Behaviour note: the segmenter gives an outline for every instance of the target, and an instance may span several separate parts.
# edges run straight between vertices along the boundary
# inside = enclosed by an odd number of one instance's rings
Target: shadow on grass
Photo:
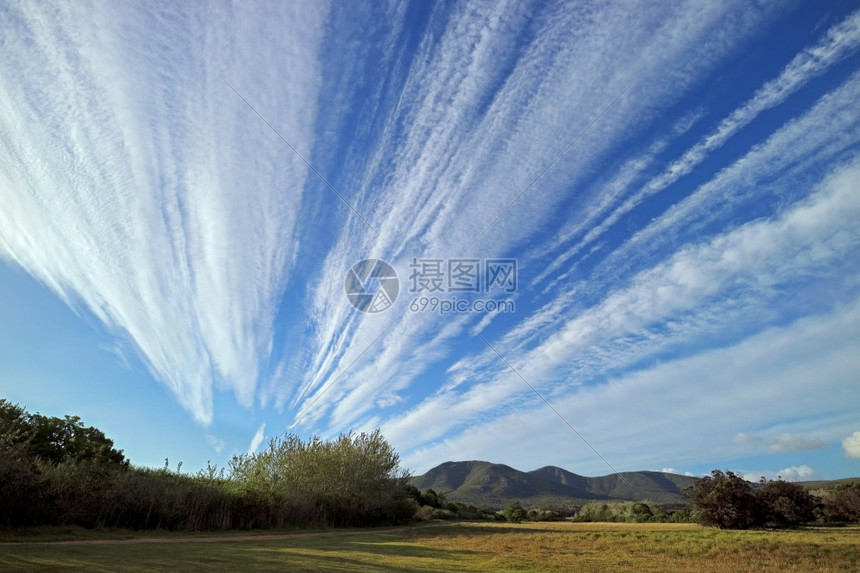
[[[165,570],[214,572],[245,570],[249,571],[346,572],[395,571],[464,571],[468,562],[474,557],[473,552],[449,548],[428,547],[406,539],[400,534],[370,534],[363,535],[311,537],[277,540],[252,540],[199,543],[158,543],[123,545],[88,545],[8,546],[0,548],[0,571],[36,571],[53,570],[76,571],[144,571]]]

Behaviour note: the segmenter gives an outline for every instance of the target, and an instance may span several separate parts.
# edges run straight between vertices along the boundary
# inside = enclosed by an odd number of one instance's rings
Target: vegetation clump
[[[428,488],[422,491],[410,484],[408,488],[410,496],[418,507],[414,515],[415,519],[421,521],[448,520],[482,520],[493,519],[494,515],[473,505],[469,505],[459,502],[448,502],[444,494],[436,492],[433,488]]]
[[[571,519],[575,522],[604,522],[627,523],[687,523],[691,521],[689,509],[646,502],[614,502],[608,503],[592,502],[583,506]]]
[[[684,492],[690,500],[697,522],[723,529],[746,529],[755,527],[792,528],[812,521],[816,518],[815,509],[820,503],[813,495],[800,485],[780,480],[769,481],[764,478],[757,484],[752,484],[730,471],[713,470],[711,476],[696,479]]]
[[[210,466],[192,475],[170,470],[167,462],[161,470],[133,467],[100,430],[84,426],[77,417],[53,418],[31,414],[5,400],[0,400],[0,526],[76,525],[86,527],[113,527],[134,529],[215,530],[280,527],[286,525],[342,526],[367,526],[402,523],[410,520],[418,507],[409,494],[408,474],[399,467],[399,457],[380,432],[343,434],[330,442],[315,437],[305,441],[294,435],[272,441],[264,452],[233,457],[227,469]]]

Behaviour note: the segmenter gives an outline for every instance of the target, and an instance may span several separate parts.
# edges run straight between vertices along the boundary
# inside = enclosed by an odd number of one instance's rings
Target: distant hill
[[[840,485],[851,483],[860,483],[860,477],[855,477],[851,478],[845,478],[834,480],[826,480],[812,481],[798,482],[807,489],[811,491],[815,495],[821,495],[829,492],[833,492]]]
[[[413,477],[412,482],[420,490],[431,488],[445,495],[448,500],[472,504],[489,509],[500,508],[510,501],[519,501],[526,505],[540,506],[565,505],[579,505],[592,501],[650,501],[662,503],[683,503],[680,489],[692,483],[692,478],[670,473],[649,471],[627,472],[599,477],[585,477],[554,466],[548,466],[529,472],[524,472],[505,465],[479,461],[445,462],[420,476]]]

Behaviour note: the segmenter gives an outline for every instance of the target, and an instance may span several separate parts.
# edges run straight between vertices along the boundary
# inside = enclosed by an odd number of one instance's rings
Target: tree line
[[[821,523],[860,523],[860,482],[850,482],[838,485],[833,491],[823,493],[823,497],[817,497],[801,485],[781,480],[767,480],[763,478],[757,483],[751,483],[730,471],[713,470],[710,476],[695,479],[692,485],[683,491],[690,502],[694,519],[701,524],[726,529],[773,528],[794,528],[814,521]]]
[[[234,456],[226,468],[211,466],[192,475],[169,469],[135,468],[101,431],[84,425],[78,417],[57,418],[28,413],[22,408],[0,398],[0,526],[70,525],[137,529],[216,530],[281,527],[285,525],[370,526],[409,522],[418,507],[408,487],[409,474],[400,468],[398,455],[378,430],[370,433],[348,433],[328,442],[319,438],[302,439],[293,435],[271,441],[263,452]]]

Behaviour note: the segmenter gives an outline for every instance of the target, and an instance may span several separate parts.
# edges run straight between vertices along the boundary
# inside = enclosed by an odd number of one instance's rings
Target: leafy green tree
[[[757,524],[758,518],[758,506],[756,497],[750,484],[739,476],[730,471],[713,470],[710,476],[695,479],[692,485],[685,488],[684,493],[689,499],[700,523],[724,529],[746,529]]]
[[[755,494],[758,502],[759,518],[761,524],[767,527],[788,528],[796,527],[814,520],[814,511],[817,501],[806,489],[799,485],[781,480],[766,481],[763,477]]]
[[[29,414],[21,407],[13,405],[4,399],[0,399],[0,449],[10,450],[16,448],[25,455],[55,464],[70,462],[85,461],[98,464],[128,465],[122,450],[115,450],[113,441],[107,438],[101,430],[85,426],[77,416],[47,417],[40,414]]]
[[[640,523],[649,521],[653,517],[654,513],[650,506],[646,503],[638,502],[631,507],[631,515],[634,522]]]
[[[78,416],[66,416],[62,418],[44,416],[37,414],[30,416],[30,423],[34,431],[28,443],[28,448],[32,454],[46,461],[53,463],[85,461],[98,464],[111,464],[127,466],[123,451],[114,449],[114,442],[97,428],[85,426]]]
[[[29,436],[31,429],[27,421],[27,414],[25,410],[19,406],[11,403],[4,399],[0,399],[0,450],[8,450],[12,448],[17,444],[23,443]]]
[[[421,505],[420,500],[421,502],[421,493],[419,489],[410,483],[405,486],[408,496],[419,506]]]
[[[685,489],[684,493],[690,500],[697,522],[721,528],[742,529],[753,527],[773,527],[780,528],[795,527],[813,521],[818,500],[800,485],[780,480],[767,481],[764,477],[755,487],[730,471],[724,473],[715,469],[709,477],[695,479],[693,485]]]
[[[514,523],[518,523],[528,518],[528,513],[519,502],[509,502],[505,507],[502,513],[507,520]]]
[[[429,488],[421,492],[419,502],[421,506],[427,506],[435,508],[441,508],[445,503],[445,496],[437,492],[431,488]]]

